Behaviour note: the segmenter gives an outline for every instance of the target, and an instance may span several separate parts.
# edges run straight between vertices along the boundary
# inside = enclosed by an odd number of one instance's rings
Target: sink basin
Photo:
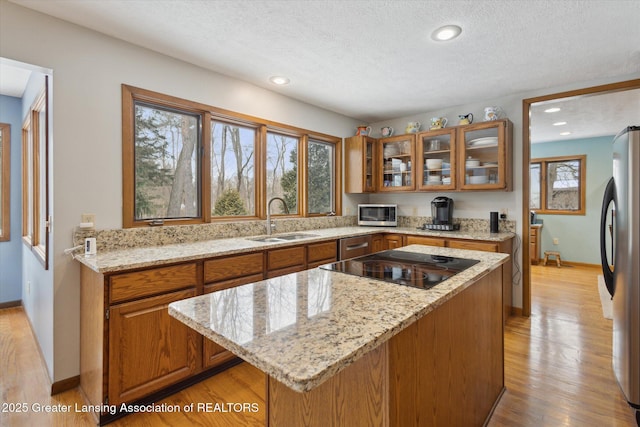
[[[313,237],[319,236],[315,234],[301,233],[296,234],[282,235],[261,237],[257,238],[253,238],[247,239],[253,241],[269,243],[281,242],[292,241]]]

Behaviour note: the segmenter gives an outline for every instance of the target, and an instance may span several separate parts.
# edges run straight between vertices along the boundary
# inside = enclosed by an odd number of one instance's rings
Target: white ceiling
[[[10,0],[15,3],[203,67],[366,122],[371,122],[489,100],[517,93],[633,74],[640,70],[640,0],[544,0],[528,1],[506,0],[483,1],[473,0],[270,0],[55,0]],[[430,37],[433,30],[445,24],[457,24],[463,28],[461,36],[452,41],[437,44]],[[272,85],[267,79],[274,75],[286,75],[292,82],[283,88]]]

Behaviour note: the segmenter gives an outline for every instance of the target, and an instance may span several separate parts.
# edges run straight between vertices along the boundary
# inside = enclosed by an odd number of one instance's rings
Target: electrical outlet
[[[91,223],[95,224],[96,215],[91,213],[83,213],[81,216],[81,223]]]
[[[500,209],[500,219],[504,220],[507,219],[508,214],[508,210],[507,208],[504,208]]]
[[[559,245],[559,238],[555,237],[554,239],[553,237],[553,244],[555,245]]]

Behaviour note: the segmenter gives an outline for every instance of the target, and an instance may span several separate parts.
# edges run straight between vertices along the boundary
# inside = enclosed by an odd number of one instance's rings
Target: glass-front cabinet
[[[378,168],[377,163],[377,140],[367,136],[355,136],[345,139],[345,193],[368,193],[376,191],[377,187],[376,182],[376,177]]]
[[[447,128],[443,129],[424,132],[417,134],[417,152],[416,156],[417,168],[417,188],[420,190],[431,191],[454,190],[456,187],[456,151],[455,140],[456,128]]]
[[[462,190],[491,190],[498,189],[511,190],[512,180],[511,139],[512,130],[510,120],[499,120],[458,127],[458,133],[457,138],[459,183],[458,188]]]
[[[379,139],[378,155],[381,160],[381,169],[379,175],[379,192],[395,191],[411,191],[415,189],[415,134],[409,134]]]

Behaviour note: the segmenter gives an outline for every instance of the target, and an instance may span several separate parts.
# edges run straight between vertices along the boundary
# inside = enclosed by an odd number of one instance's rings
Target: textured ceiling
[[[487,1],[465,0],[428,1],[386,0],[323,0],[319,1],[201,0],[10,0],[15,3],[77,24],[345,115],[369,122],[488,100],[518,93],[637,73],[640,69],[640,0],[545,0],[527,1],[509,0]],[[457,24],[463,28],[461,36],[453,41],[438,43],[430,39],[431,31],[445,24]],[[267,82],[272,75],[286,75],[292,82],[279,88]]]

